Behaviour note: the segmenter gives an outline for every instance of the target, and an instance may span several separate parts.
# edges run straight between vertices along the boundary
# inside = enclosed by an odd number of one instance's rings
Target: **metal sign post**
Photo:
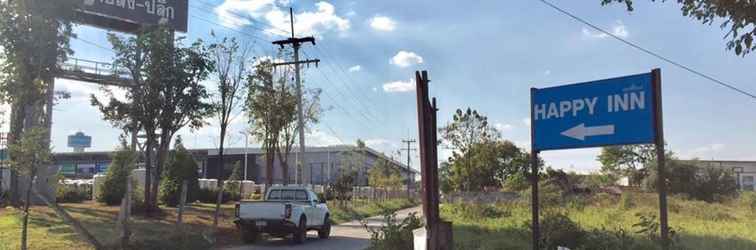
[[[540,231],[539,227],[538,180],[538,155],[540,151],[549,150],[595,147],[614,145],[655,144],[658,163],[661,238],[666,249],[668,242],[668,235],[665,163],[661,97],[661,76],[659,68],[649,73],[640,74],[602,80],[539,89],[531,88],[531,132],[532,204],[533,249],[539,249]]]
[[[666,161],[665,148],[663,129],[662,95],[661,92],[661,73],[660,69],[655,69],[651,71],[652,78],[652,82],[654,90],[654,110],[655,132],[656,136],[655,140],[657,159],[657,169],[658,173],[657,184],[659,195],[659,206],[660,212],[659,217],[660,221],[662,245],[663,249],[667,249],[669,244],[669,234],[667,203],[667,191],[666,180],[667,178],[665,166]]]

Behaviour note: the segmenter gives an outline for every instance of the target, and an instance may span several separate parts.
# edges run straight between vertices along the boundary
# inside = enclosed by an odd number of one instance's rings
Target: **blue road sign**
[[[652,73],[642,74],[540,89],[533,89],[531,94],[533,137],[533,148],[538,151],[545,150],[592,147],[612,145],[653,143],[655,138],[654,101],[654,87],[652,83]]]

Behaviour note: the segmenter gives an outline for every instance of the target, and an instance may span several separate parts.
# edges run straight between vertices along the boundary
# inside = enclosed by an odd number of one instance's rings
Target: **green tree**
[[[132,151],[124,144],[113,155],[113,160],[108,169],[105,178],[98,188],[99,191],[96,198],[98,202],[104,203],[108,205],[115,205],[120,204],[127,190],[127,181],[131,181],[128,177],[133,169],[135,169],[137,158],[136,152]]]
[[[527,169],[529,155],[509,141],[501,140],[500,133],[488,123],[487,117],[469,108],[465,111],[458,109],[455,113],[451,123],[440,129],[444,142],[454,149],[452,154],[442,172],[447,186],[453,190],[469,191],[480,190],[484,187],[500,187],[502,183],[508,176]]]
[[[260,142],[265,156],[266,178],[266,186],[272,185],[274,176],[273,173],[273,165],[281,138],[281,134],[285,127],[295,119],[296,115],[296,94],[289,79],[291,71],[285,70],[279,70],[274,72],[274,68],[271,60],[266,60],[257,64],[254,73],[248,77],[248,85],[249,87],[246,106],[248,113],[251,130],[251,134]],[[284,182],[288,182],[288,178],[284,178]],[[286,167],[283,171],[287,171]]]
[[[216,66],[212,72],[217,84],[216,92],[212,96],[212,106],[214,115],[217,119],[220,127],[218,154],[219,162],[224,163],[224,149],[228,126],[240,105],[245,89],[245,81],[248,74],[248,48],[240,46],[235,39],[223,38],[220,42],[210,45],[209,49]],[[215,208],[213,224],[217,231],[218,219],[220,212],[220,205],[223,199],[224,188],[223,173],[218,176],[218,193]]]
[[[744,56],[756,49],[756,47],[753,42],[756,35],[756,29],[752,29],[756,24],[756,2],[750,1],[707,0],[676,0],[681,6],[682,15],[699,21],[703,24],[711,24],[718,20],[723,20],[720,26],[723,29],[729,29],[725,37],[731,39],[725,43],[728,50],[733,50],[738,55]],[[601,0],[601,5],[606,5],[614,3],[624,3],[628,11],[634,11],[633,4],[633,0]]]
[[[68,55],[72,54],[69,44],[69,40],[73,35],[70,19],[74,16],[74,9],[80,1],[70,0],[50,1],[34,0],[24,1],[0,1],[0,103],[9,104],[11,108],[10,119],[9,144],[14,144],[16,139],[20,139],[25,132],[35,127],[45,126],[51,124],[52,99],[48,98],[53,96],[54,89],[53,82],[57,69],[58,62],[67,60]],[[18,190],[17,173],[12,171],[10,197],[13,204],[18,204]],[[45,145],[49,145],[49,140],[44,140]],[[16,157],[10,154],[10,158]]]
[[[177,206],[180,201],[181,189],[184,181],[187,181],[187,201],[196,201],[199,190],[198,174],[197,171],[198,167],[197,163],[190,152],[184,147],[180,137],[177,137],[174,151],[169,161],[163,174],[162,180],[160,184],[160,201],[168,206],[173,207]]]
[[[454,154],[449,160],[449,179],[451,187],[455,190],[468,191],[478,191],[485,187],[500,187],[511,176],[515,174],[528,171],[528,155],[522,150],[509,141],[501,140],[473,144],[465,154]]]
[[[380,159],[372,166],[368,172],[368,181],[370,186],[386,190],[389,189],[393,189],[402,185],[402,179],[400,171],[395,167],[393,167],[389,161],[385,159]]]
[[[602,164],[601,171],[606,174],[616,177],[626,176],[630,178],[630,182],[634,185],[640,184],[643,179],[648,176],[649,172],[648,166],[656,160],[656,153],[654,145],[625,145],[621,146],[617,146],[603,147],[600,153],[596,159]]]
[[[241,196],[241,185],[240,181],[243,179],[242,176],[242,172],[241,163],[237,161],[238,162],[234,162],[232,169],[232,172],[228,179],[229,181],[233,181],[234,182],[229,182],[226,191],[231,194],[235,196],[237,195]]]
[[[34,128],[25,132],[22,136],[20,140],[8,147],[10,155],[14,156],[10,162],[11,169],[27,177],[27,186],[25,192],[24,213],[22,225],[22,230],[21,249],[26,249],[27,245],[27,232],[29,217],[29,208],[31,201],[31,196],[33,185],[37,180],[37,176],[40,167],[45,167],[51,163],[51,151],[49,147],[45,145],[47,132],[43,129],[38,128]]]
[[[146,136],[145,157],[146,178],[144,192],[146,206],[149,212],[156,209],[159,180],[152,184],[152,176],[161,176],[163,167],[166,162],[172,138],[177,131],[186,126],[196,129],[204,125],[204,117],[208,116],[212,110],[212,106],[204,101],[209,96],[204,86],[200,84],[214,67],[213,61],[209,59],[209,52],[201,41],[194,42],[191,46],[183,47],[180,43],[176,46],[172,32],[166,27],[153,27],[136,37],[126,39],[110,34],[109,39],[116,53],[115,65],[128,69],[132,76],[134,85],[128,91],[126,97],[127,101],[123,102],[111,96],[107,103],[92,96],[92,104],[98,107],[103,113],[105,118],[116,126],[130,130],[138,128],[144,131]]]

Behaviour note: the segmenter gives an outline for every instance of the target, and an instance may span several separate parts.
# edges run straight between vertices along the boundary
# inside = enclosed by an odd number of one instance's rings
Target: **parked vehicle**
[[[331,225],[329,217],[329,210],[324,200],[319,200],[317,195],[311,190],[304,187],[282,186],[270,188],[266,193],[264,201],[242,201],[237,203],[235,209],[235,223],[240,231],[243,240],[248,243],[253,243],[264,233],[276,237],[285,237],[291,234],[293,243],[303,243],[309,230],[317,230],[319,238],[326,239],[330,236]]]

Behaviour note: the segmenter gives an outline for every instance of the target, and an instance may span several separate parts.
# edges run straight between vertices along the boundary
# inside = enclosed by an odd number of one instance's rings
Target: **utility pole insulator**
[[[284,40],[273,41],[273,45],[279,45],[282,49],[287,45],[291,45],[294,51],[293,56],[293,61],[281,63],[274,63],[273,66],[294,65],[295,71],[296,90],[298,98],[297,107],[298,114],[299,146],[300,153],[297,158],[297,164],[295,184],[299,184],[299,176],[302,172],[300,169],[304,170],[306,165],[306,158],[304,114],[303,107],[303,93],[300,75],[300,65],[304,65],[309,66],[310,63],[314,63],[317,66],[321,60],[315,59],[300,61],[299,56],[299,51],[301,44],[310,42],[314,47],[315,43],[315,38],[311,36],[299,38],[295,37],[294,26],[294,20],[293,9],[290,7],[291,37]],[[301,178],[304,179],[312,179],[310,178]]]

